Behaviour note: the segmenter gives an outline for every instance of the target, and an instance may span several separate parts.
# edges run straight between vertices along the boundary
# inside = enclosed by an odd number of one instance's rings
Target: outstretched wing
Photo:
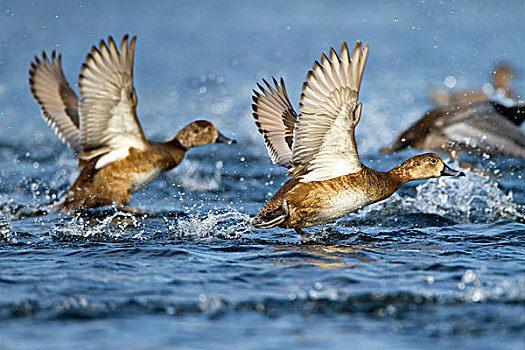
[[[361,42],[357,42],[350,59],[347,45],[343,42],[339,58],[333,48],[330,49],[330,59],[324,53],[321,58],[321,63],[315,62],[312,70],[308,72],[306,81],[303,85],[300,107],[301,114],[297,121],[293,145],[293,157],[288,175],[295,178],[300,178],[302,182],[318,181],[325,180],[356,172],[362,168],[355,143],[354,130],[359,120],[361,112],[361,103],[357,104],[361,81],[368,52],[368,44],[362,48]]]
[[[137,96],[133,84],[133,62],[136,37],[132,38],[128,43],[128,35],[124,35],[119,50],[110,35],[107,45],[102,39],[98,48],[93,46],[82,67],[79,79],[79,91],[82,98],[80,103],[81,119],[81,141],[84,151],[81,155],[81,160],[88,160],[104,153],[102,158],[97,161],[97,169],[123,158],[128,155],[129,147],[144,148],[147,142],[136,114]]]
[[[525,135],[521,129],[501,114],[496,105],[489,101],[483,101],[481,102],[465,105],[459,105],[452,111],[450,111],[449,118],[443,119],[441,127],[443,135],[452,142],[481,150],[490,154],[498,154],[525,159]]]
[[[283,78],[280,81],[280,86],[274,77],[273,81],[275,89],[265,80],[263,80],[267,88],[267,90],[259,84],[257,85],[261,92],[253,90],[253,97],[254,104],[252,104],[253,114],[258,130],[263,136],[270,156],[273,163],[281,166],[288,167],[292,157],[291,151],[293,139],[293,133],[297,116],[289,100]]]
[[[43,116],[47,123],[51,125],[61,140],[65,143],[77,153],[81,152],[78,109],[78,98],[68,83],[62,69],[61,60],[61,55],[57,55],[54,50],[51,55],[51,62],[44,51],[42,54],[42,59],[36,56],[29,72],[29,81],[31,92],[41,107]]]

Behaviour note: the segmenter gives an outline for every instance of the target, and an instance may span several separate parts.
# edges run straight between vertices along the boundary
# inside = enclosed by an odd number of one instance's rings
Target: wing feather
[[[357,42],[350,59],[346,43],[342,44],[339,58],[334,48],[330,49],[329,56],[322,54],[320,62],[316,61],[308,74],[302,90],[300,106],[301,115],[298,117],[294,136],[291,166],[288,175],[295,178],[300,178],[300,182],[319,181],[329,179],[359,171],[362,167],[357,151],[355,142],[354,131],[360,117],[362,105],[357,103],[361,82],[368,51],[368,45],[362,47],[361,42]]]
[[[29,81],[31,92],[41,107],[43,117],[48,124],[53,128],[61,140],[65,143],[77,153],[81,152],[78,105],[78,97],[68,83],[62,69],[61,58],[54,50],[51,55],[51,61],[47,56],[45,52],[42,53],[42,59],[36,56],[29,72]]]
[[[291,152],[294,128],[297,116],[289,100],[283,78],[280,79],[280,85],[274,77],[273,82],[275,87],[263,79],[266,88],[257,83],[258,91],[254,90],[252,110],[253,108],[253,116],[259,132],[263,135],[266,146],[273,163],[281,166],[288,167],[292,156]]]
[[[84,161],[103,154],[109,155],[97,168],[126,156],[126,150],[132,147],[139,148],[144,148],[147,142],[136,114],[137,97],[133,82],[133,65],[136,36],[129,40],[128,35],[124,35],[119,49],[111,36],[105,41],[101,40],[98,48],[93,46],[82,67],[79,79],[79,89],[82,99],[80,103],[81,119],[81,141],[84,151],[80,157]]]
[[[440,122],[443,134],[452,142],[465,145],[474,148],[479,149],[490,154],[497,154],[525,159],[525,135],[521,129],[506,118],[501,115],[492,102],[488,101],[482,101],[466,105],[460,105],[451,113],[450,117]]]

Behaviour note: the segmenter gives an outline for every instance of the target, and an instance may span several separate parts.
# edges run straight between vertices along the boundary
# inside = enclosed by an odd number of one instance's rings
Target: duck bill
[[[442,171],[441,172],[441,176],[467,176],[463,172],[455,170],[444,164],[444,167]]]
[[[219,132],[215,142],[218,143],[232,144],[236,144],[236,141],[225,136]]]

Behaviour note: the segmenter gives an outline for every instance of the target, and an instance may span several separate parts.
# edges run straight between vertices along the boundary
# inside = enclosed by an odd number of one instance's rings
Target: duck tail
[[[285,221],[289,214],[288,206],[285,200],[282,205],[276,209],[264,212],[264,207],[259,214],[252,219],[252,225],[256,228],[262,228],[264,229],[274,227],[279,225]]]
[[[286,216],[282,215],[274,218],[270,220],[266,221],[263,219],[259,217],[254,217],[252,220],[252,224],[255,228],[259,228],[264,229],[273,227],[277,226],[285,220]]]

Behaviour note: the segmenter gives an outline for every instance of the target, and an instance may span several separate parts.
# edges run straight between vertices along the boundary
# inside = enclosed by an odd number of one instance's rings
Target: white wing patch
[[[129,152],[130,148],[118,148],[120,149],[113,150],[106,153],[101,156],[97,161],[95,165],[95,169],[100,169],[112,163],[123,159],[131,153]]]
[[[357,151],[354,134],[355,128],[360,118],[362,105],[357,103],[360,86],[368,51],[368,44],[361,49],[361,43],[357,42],[350,60],[346,43],[342,43],[340,59],[333,48],[330,51],[330,59],[323,54],[320,63],[316,61],[303,86],[300,106],[301,114],[298,118],[294,134],[292,167],[287,174],[292,177],[299,178],[301,182],[319,181],[326,180],[359,171],[362,167]]]

